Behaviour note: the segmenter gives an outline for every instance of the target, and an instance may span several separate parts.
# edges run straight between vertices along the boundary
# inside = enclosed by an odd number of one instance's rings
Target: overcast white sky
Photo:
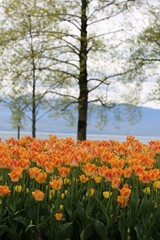
[[[143,29],[149,25],[149,19],[147,15],[147,10],[143,9],[145,8],[141,6],[140,7],[136,9],[132,9],[132,11],[129,11],[128,16],[131,23],[130,28],[128,25],[127,29],[126,34],[132,38],[136,37],[138,33],[140,33]],[[160,101],[148,101],[148,97],[145,96],[150,96],[151,93],[154,92],[155,88],[157,87],[156,82],[153,77],[151,77],[147,79],[147,80],[143,82],[140,97],[140,105],[152,108],[159,109],[160,109]],[[119,83],[120,84],[116,84],[116,89],[112,88],[109,89],[109,97],[110,99],[114,99],[117,97],[118,102],[121,102],[121,97],[119,94],[115,94],[121,92],[122,94],[128,91],[128,89],[132,95],[134,90],[133,84],[134,86],[134,83],[129,83],[125,85],[125,86]],[[160,0],[139,0],[138,3],[140,4],[144,4],[143,6],[148,3],[155,6],[160,12]],[[118,30],[122,25],[125,20],[122,15],[117,16],[119,17],[113,19],[114,28],[116,26]],[[160,69],[158,68],[154,70],[153,74],[157,74],[157,76],[160,76]],[[126,17],[127,16],[125,14],[124,17]],[[128,22],[127,17],[126,19]],[[133,3],[132,0],[131,3]],[[122,36],[123,38],[123,33]]]

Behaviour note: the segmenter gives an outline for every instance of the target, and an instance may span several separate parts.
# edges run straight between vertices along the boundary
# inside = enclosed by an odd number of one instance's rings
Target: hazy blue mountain
[[[160,136],[160,110],[156,109],[149,108],[143,107],[139,108],[137,107],[138,112],[140,110],[142,116],[140,120],[134,124],[128,120],[126,114],[123,115],[123,120],[119,122],[115,122],[114,115],[113,111],[109,111],[108,114],[110,120],[103,130],[96,127],[97,117],[95,114],[92,114],[88,122],[88,134],[97,134],[120,135],[129,135],[152,136]],[[76,125],[71,127],[67,126],[67,122],[63,116],[56,119],[52,119],[45,115],[44,117],[40,119],[37,123],[37,132],[60,133],[76,133]],[[0,131],[17,131],[12,126],[10,120],[10,110],[4,106],[0,105]],[[25,124],[25,127],[23,131],[31,131],[31,122],[27,121]],[[124,105],[119,105],[118,107],[119,111],[124,112]],[[131,114],[134,115],[134,112]]]

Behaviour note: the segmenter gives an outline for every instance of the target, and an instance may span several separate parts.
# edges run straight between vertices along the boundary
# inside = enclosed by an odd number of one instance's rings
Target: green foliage
[[[130,58],[130,62],[136,66],[136,71],[135,71],[133,76],[135,80],[140,82],[138,83],[142,85],[142,89],[139,91],[143,90],[143,83],[150,81],[156,84],[154,84],[150,87],[150,91],[147,93],[146,98],[144,101],[144,103],[151,101],[159,101],[159,86],[160,82],[159,75],[159,66],[160,60],[159,56],[160,42],[160,36],[159,25],[160,27],[159,16],[160,13],[159,8],[159,4],[158,0],[155,6],[151,4],[146,6],[143,16],[148,18],[148,25],[144,26],[142,30],[137,37],[132,40],[131,39],[133,48],[129,50],[131,53]]]
[[[2,32],[1,38],[4,49],[2,52],[4,76],[4,81],[10,79],[8,87],[14,91],[10,94],[12,98],[19,97],[23,98],[31,114],[32,128],[35,136],[38,108],[45,106],[47,110],[55,110],[60,113],[68,110],[68,118],[71,124],[75,121],[69,107],[73,104],[78,105],[76,109],[78,112],[78,121],[84,114],[83,124],[84,122],[83,131],[86,131],[88,108],[89,101],[98,102],[102,105],[110,105],[107,94],[108,94],[109,79],[114,79],[113,86],[115,82],[123,82],[123,78],[126,74],[126,57],[122,55],[118,56],[118,50],[121,45],[122,40],[115,42],[116,36],[121,30],[110,26],[110,20],[127,10],[129,6],[125,1],[115,1],[108,3],[100,0],[82,1],[72,1],[55,0],[49,1],[39,0],[20,0],[16,1],[12,0],[2,0],[3,17]],[[107,124],[107,111],[100,114],[97,108],[101,126]],[[51,105],[49,102],[52,97],[56,104]],[[86,114],[79,113],[82,108]],[[31,97],[26,99],[26,93]],[[100,25],[104,23],[104,29]],[[13,119],[16,123],[19,119]],[[114,98],[112,102],[117,102]],[[14,117],[18,114],[14,112]],[[95,92],[100,89],[99,93]],[[124,61],[123,67],[122,60]]]
[[[12,99],[10,103],[8,103],[9,106],[11,110],[11,122],[14,128],[17,129],[18,127],[23,128],[24,124],[23,126],[23,121],[24,121],[26,117],[25,114],[27,106],[28,105],[24,105],[24,104],[21,100],[21,98],[15,98],[13,99]]]

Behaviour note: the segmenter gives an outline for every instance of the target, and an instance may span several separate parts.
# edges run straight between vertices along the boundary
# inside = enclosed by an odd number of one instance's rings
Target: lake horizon
[[[87,140],[104,140],[108,141],[109,140],[113,140],[122,142],[126,141],[126,137],[129,135],[120,135],[112,134],[114,135],[108,134],[92,134],[88,133],[87,136]],[[36,134],[36,138],[43,139],[49,139],[49,135],[52,135],[57,137],[58,138],[68,138],[70,137],[76,140],[77,134],[75,133],[61,133],[43,132],[37,132]],[[153,141],[160,140],[160,136],[147,136],[135,135],[131,135],[133,136],[138,140],[143,143],[146,144],[150,141]],[[17,139],[17,132],[15,131],[0,131],[0,137],[2,141],[4,141],[9,138],[13,138],[12,137]],[[31,132],[26,131],[22,131],[20,135],[20,139],[21,138],[25,136],[31,136]]]

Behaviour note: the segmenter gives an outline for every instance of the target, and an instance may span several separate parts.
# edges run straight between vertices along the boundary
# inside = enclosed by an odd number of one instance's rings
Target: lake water
[[[88,134],[87,137],[87,139],[92,140],[110,140],[110,139],[122,142],[126,140],[126,136],[118,135],[104,135]],[[74,139],[76,139],[76,134],[72,133],[51,133],[37,132],[37,136],[35,137],[42,139],[48,139],[50,134],[55,135],[59,138],[64,138],[71,137]],[[160,136],[135,136],[135,138],[143,143],[148,143],[149,141],[160,140]],[[0,134],[0,138],[4,141],[7,139],[12,137],[17,138],[17,134],[16,132],[6,131],[1,131]],[[29,132],[21,132],[21,137],[26,136],[31,136],[31,133]]]

